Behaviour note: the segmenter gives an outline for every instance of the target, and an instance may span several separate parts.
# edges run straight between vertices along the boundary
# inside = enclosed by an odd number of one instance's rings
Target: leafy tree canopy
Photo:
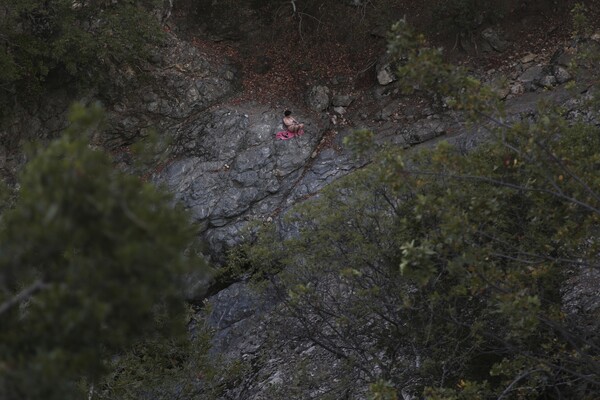
[[[110,64],[133,63],[147,55],[148,45],[160,40],[161,32],[158,22],[151,14],[152,7],[156,5],[154,0],[120,0],[116,1],[96,0],[0,0],[0,86],[3,98],[7,98],[16,94],[25,96],[37,93],[52,82],[52,77],[60,77],[61,86],[70,80],[77,84],[96,83],[105,78]]]
[[[163,335],[184,333],[183,304],[178,282],[191,261],[184,253],[193,236],[186,214],[172,204],[172,198],[151,184],[117,171],[106,154],[89,146],[87,134],[98,128],[102,112],[97,108],[87,110],[76,106],[71,117],[71,125],[61,138],[35,151],[22,174],[16,199],[3,213],[0,222],[0,397],[4,399],[59,399],[82,398],[81,387],[93,387],[111,368],[110,359],[143,338],[155,340]]]

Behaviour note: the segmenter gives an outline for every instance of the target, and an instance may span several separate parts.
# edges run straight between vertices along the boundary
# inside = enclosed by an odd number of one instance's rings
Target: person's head
[[[289,110],[285,110],[284,113],[285,116],[287,117],[291,115],[293,113]]]

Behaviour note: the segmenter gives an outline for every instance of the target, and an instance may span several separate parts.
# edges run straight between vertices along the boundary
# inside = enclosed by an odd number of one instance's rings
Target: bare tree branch
[[[47,286],[42,280],[38,279],[31,285],[24,289],[19,293],[13,297],[6,301],[0,305],[0,316],[6,312],[15,306],[30,298],[30,297]]]
[[[516,377],[510,384],[500,395],[497,399],[497,400],[501,400],[509,393],[513,390],[513,388],[519,381],[528,376],[538,372],[543,372],[542,368],[529,371],[525,371]]]
[[[461,180],[467,180],[487,183],[498,186],[505,187],[521,191],[542,193],[554,196],[578,205],[588,210],[600,215],[600,209],[562,193],[542,188],[528,187],[482,176],[467,175],[447,174],[432,171],[412,170],[407,170],[406,173],[417,175],[451,178]]]

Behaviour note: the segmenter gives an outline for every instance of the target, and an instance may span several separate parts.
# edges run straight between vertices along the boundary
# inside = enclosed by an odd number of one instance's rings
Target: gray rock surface
[[[555,51],[551,58],[550,63],[556,65],[563,67],[569,67],[569,66],[573,60],[573,53],[570,51],[568,51],[563,48],[559,48],[559,49]]]
[[[571,74],[568,71],[565,67],[559,65],[555,65],[553,69],[553,72],[555,77],[558,84],[562,84],[567,82],[571,80],[572,78]]]
[[[524,87],[526,91],[534,91],[541,80],[544,76],[544,70],[542,66],[537,65],[529,68],[519,76],[518,80]]]
[[[334,95],[332,99],[332,105],[336,107],[339,106],[344,107],[348,107],[352,103],[354,99],[350,96],[346,95]]]
[[[241,356],[255,353],[259,346],[266,338],[265,332],[256,331],[257,335],[249,335],[248,329],[257,328],[251,323],[252,319],[258,319],[267,312],[274,308],[278,302],[275,298],[275,293],[269,290],[260,292],[250,287],[247,283],[237,282],[227,287],[211,298],[212,307],[207,317],[208,323],[216,332],[213,342],[212,351],[233,360],[237,359]],[[244,337],[244,341],[233,341],[233,339],[240,335]]]
[[[156,181],[164,184],[175,193],[177,199],[189,210],[215,255],[221,254],[242,240],[241,233],[249,221],[259,220],[263,221],[288,207],[301,197],[315,193],[330,181],[331,171],[322,171],[321,158],[311,158],[325,126],[323,121],[314,121],[301,115],[297,117],[306,123],[305,134],[287,141],[277,140],[274,136],[280,128],[281,116],[261,107],[244,109],[224,108],[202,114],[179,134],[178,147],[180,156],[154,177]]]
[[[498,52],[503,52],[507,50],[510,46],[510,42],[504,37],[502,32],[490,26],[481,32],[481,36],[485,43],[489,44],[492,49]]]
[[[351,380],[355,375],[349,375],[342,362],[326,350],[305,339],[297,338],[296,324],[280,313],[281,305],[280,298],[270,285],[259,293],[244,283],[235,283],[211,299],[207,318],[209,324],[217,333],[213,342],[213,351],[230,362],[243,362],[251,368],[235,386],[227,388],[220,398],[225,399],[281,400],[294,399],[320,399],[326,394],[334,398],[362,398],[355,393],[351,397],[339,380]],[[364,391],[360,393],[364,397]]]
[[[152,83],[132,86],[139,88],[129,92],[124,97],[120,97],[109,111],[109,121],[114,128],[112,135],[106,138],[108,147],[117,147],[147,133],[149,126],[170,135],[181,129],[181,121],[213,105],[231,95],[238,86],[238,73],[236,67],[225,59],[217,62],[209,56],[200,52],[194,45],[170,36],[167,42],[160,52],[161,60],[159,64],[151,67]]]
[[[379,60],[376,65],[376,74],[377,80],[380,85],[388,85],[398,79],[395,73],[395,68],[388,55],[383,55]]]
[[[330,100],[330,89],[326,86],[317,85],[310,88],[306,95],[306,103],[309,108],[315,111],[319,112],[325,110],[329,106]]]
[[[337,106],[333,108],[333,110],[336,114],[340,115],[340,116],[345,114],[346,112],[346,108],[341,106]]]

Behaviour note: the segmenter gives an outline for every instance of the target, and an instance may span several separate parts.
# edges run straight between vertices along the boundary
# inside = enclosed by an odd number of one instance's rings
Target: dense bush
[[[558,3],[554,0],[540,0],[529,2],[525,2],[513,0],[442,0],[433,6],[434,23],[442,30],[463,34],[470,33],[482,25],[497,22],[506,16],[514,12],[520,13],[527,12],[538,12],[557,7]],[[560,2],[560,7],[564,7],[568,3],[574,3],[571,1]]]
[[[298,231],[296,237],[281,237],[276,229],[266,229],[241,254],[280,290],[285,329],[331,353],[347,366],[351,380],[358,386],[370,384],[374,398],[398,399],[402,390],[431,399],[595,399],[600,389],[600,304],[589,280],[600,279],[597,262],[600,185],[596,168],[600,159],[600,130],[595,126],[566,118],[563,110],[540,106],[535,119],[507,124],[495,96],[476,80],[442,62],[438,50],[414,47],[420,37],[399,23],[391,44],[392,53],[406,56],[399,74],[407,90],[427,88],[448,99],[448,105],[470,117],[484,116],[478,123],[489,129],[491,141],[467,152],[445,143],[432,150],[407,154],[388,148],[373,165],[334,184],[317,198],[296,209],[290,222]],[[353,143],[358,148],[364,147],[363,133]]]
[[[73,86],[95,84],[108,77],[109,65],[120,65],[124,63],[134,63],[148,55],[148,45],[160,39],[161,33],[158,22],[151,14],[154,1],[127,0],[111,1],[98,0],[86,1],[60,0],[0,0],[0,97],[6,103],[17,95],[25,98],[38,93],[50,85],[68,85]]]
[[[172,205],[172,198],[152,185],[115,169],[109,157],[100,150],[90,148],[87,135],[96,131],[100,111],[78,108],[72,116],[70,128],[62,137],[36,152],[19,179],[20,188],[13,202],[3,204],[0,227],[0,398],[7,400],[20,399],[60,400],[85,398],[84,392],[93,392],[103,377],[116,367],[110,363],[117,356],[145,338],[156,347],[169,349],[168,343],[185,334],[184,305],[179,281],[193,260],[184,253],[193,235],[186,213]],[[166,338],[168,344],[160,346]]]

